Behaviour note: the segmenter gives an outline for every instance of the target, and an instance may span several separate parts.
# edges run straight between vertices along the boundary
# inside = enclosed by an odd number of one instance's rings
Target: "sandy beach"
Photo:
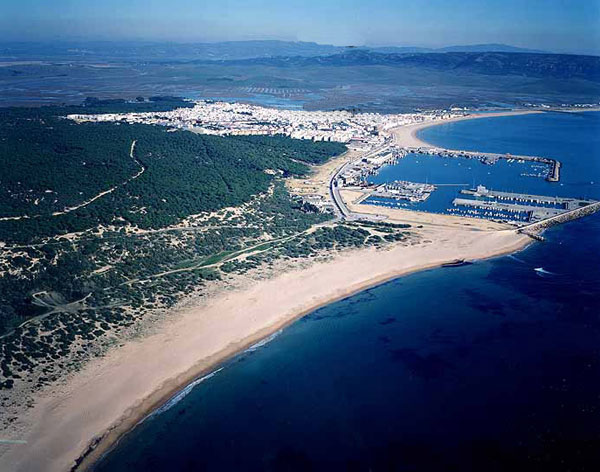
[[[65,384],[43,393],[26,413],[26,422],[30,427],[21,438],[28,443],[10,445],[0,457],[0,471],[64,471],[73,469],[76,460],[88,451],[77,470],[85,470],[122,435],[188,383],[214,369],[220,363],[317,308],[397,277],[459,259],[477,260],[514,252],[529,244],[530,238],[497,223],[466,221],[445,215],[417,214],[402,213],[387,214],[390,219],[422,225],[417,231],[421,242],[417,244],[399,244],[383,249],[359,249],[335,255],[331,260],[281,272],[266,280],[250,280],[242,287],[199,300],[195,305],[181,308],[161,324],[154,334],[112,349],[106,356],[89,362]],[[418,130],[447,122],[421,123],[395,131],[396,140],[406,146],[425,145],[415,137]],[[536,112],[526,111],[498,114],[494,116]],[[460,119],[480,118],[476,115]]]
[[[88,455],[82,466],[81,471],[116,439],[187,383],[209,371],[217,364],[304,315],[319,307],[399,276],[433,267],[458,258],[481,259],[515,251],[525,246],[531,239],[512,230],[498,231],[458,231],[450,229],[430,229],[423,234],[431,242],[412,246],[398,246],[389,250],[366,249],[339,256],[330,262],[314,264],[308,268],[283,273],[269,280],[257,282],[242,290],[224,294],[196,307],[184,310],[156,334],[113,350],[106,357],[90,363],[63,388],[54,395],[41,398],[30,412],[33,427],[25,437],[27,444],[14,446],[0,458],[0,469],[20,471],[44,470],[49,472],[70,470],[78,456],[105,430],[104,436],[93,454]]]
[[[431,145],[421,140],[417,136],[418,132],[426,128],[460,121],[494,117],[511,116],[543,113],[543,111],[537,110],[517,110],[513,111],[508,111],[480,114],[474,114],[447,119],[440,121],[428,121],[414,124],[393,129],[392,131],[396,145],[406,147],[430,147]]]

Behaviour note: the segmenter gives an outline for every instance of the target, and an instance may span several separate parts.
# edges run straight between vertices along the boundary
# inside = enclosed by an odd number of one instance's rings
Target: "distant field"
[[[587,103],[600,101],[600,75],[599,57],[514,53],[379,54],[358,52],[327,56],[307,57],[261,58],[230,61],[184,60],[137,60],[131,57],[107,56],[88,60],[84,58],[28,63],[8,62],[0,69],[1,105],[34,105],[52,103],[78,103],[86,96],[133,98],[136,94],[149,95],[180,95],[192,98],[251,100],[282,106],[298,106],[313,109],[355,108],[385,112],[413,111],[418,108],[441,108],[453,106],[486,107],[520,105],[526,103]]]

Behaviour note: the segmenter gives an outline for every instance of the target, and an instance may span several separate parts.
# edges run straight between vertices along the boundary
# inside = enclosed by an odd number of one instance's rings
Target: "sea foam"
[[[161,414],[170,409],[178,403],[184,398],[192,391],[194,387],[206,380],[211,378],[223,369],[222,367],[202,377],[195,380],[189,384],[184,388],[172,397],[163,405],[150,414],[148,417],[150,417]]]

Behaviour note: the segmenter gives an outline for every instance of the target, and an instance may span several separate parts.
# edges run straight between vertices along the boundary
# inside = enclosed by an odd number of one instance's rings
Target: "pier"
[[[539,156],[517,155],[506,153],[491,153],[475,151],[454,150],[432,147],[419,147],[417,148],[403,148],[404,153],[410,153],[434,155],[438,155],[442,157],[476,159],[480,161],[484,164],[493,165],[500,159],[535,162],[541,163],[548,166],[549,168],[546,180],[550,182],[560,182],[560,176],[561,162],[555,159]]]
[[[528,222],[537,222],[551,218],[573,211],[587,208],[599,203],[593,200],[588,200],[565,197],[557,197],[496,191],[480,185],[475,189],[461,189],[461,194],[473,196],[477,199],[455,198],[452,205],[481,209],[492,212],[505,212],[509,214],[526,214]]]
[[[594,201],[568,197],[556,197],[536,195],[492,190],[480,185],[475,189],[464,189],[459,192],[462,194],[478,197],[492,198],[500,200],[504,200],[527,203],[536,203],[546,205],[553,205],[557,208],[568,210],[572,210],[586,205]]]

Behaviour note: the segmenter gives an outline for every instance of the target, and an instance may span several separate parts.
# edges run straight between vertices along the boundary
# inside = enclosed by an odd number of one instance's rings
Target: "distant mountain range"
[[[417,47],[400,47],[338,46],[318,44],[313,42],[299,42],[267,40],[206,43],[131,42],[107,42],[103,41],[89,42],[44,42],[32,43],[22,42],[0,43],[0,60],[28,59],[33,60],[69,60],[74,61],[107,60],[145,61],[160,60],[231,60],[278,57],[309,57],[326,56],[345,53],[350,50],[400,54],[405,53],[479,52],[503,52],[540,53],[544,52],[500,44],[486,44],[444,47],[436,49]]]
[[[360,49],[351,49],[339,54],[327,56],[303,57],[285,57],[258,58],[234,61],[222,61],[227,64],[248,64],[281,67],[298,67],[321,66],[339,67],[346,66],[384,66],[398,68],[433,69],[437,71],[491,75],[515,76],[561,79],[580,79],[600,83],[600,57],[557,54],[500,52],[477,52],[399,53],[383,53]]]
[[[259,94],[273,96],[273,100],[304,100],[303,106],[312,109],[357,108],[382,112],[410,111],[421,108],[444,108],[454,106],[499,106],[528,103],[600,103],[600,56],[543,53],[496,44],[448,47],[437,49],[395,47],[343,47],[302,42],[266,41],[244,41],[194,44],[137,42],[0,43],[0,90],[0,104],[38,103],[36,97],[41,94],[44,100],[77,104],[83,96],[97,96],[103,99],[130,99],[138,95],[169,95],[242,98]]]
[[[473,45],[451,46],[439,48],[405,47],[382,47],[364,48],[374,52],[385,53],[433,53],[456,52],[502,52],[525,53],[548,53],[548,51],[522,48],[503,44],[495,44],[479,44]]]
[[[436,49],[405,47],[364,47],[323,45],[310,42],[296,42],[268,40],[207,43],[100,42],[0,43],[0,61],[43,61],[53,63],[86,63],[103,62],[164,65],[187,64],[205,67],[211,64],[217,66],[256,66],[286,68],[376,66],[384,66],[399,73],[419,70],[439,72],[449,77],[459,74],[506,76],[516,76],[545,79],[570,79],[600,84],[600,56],[590,56],[546,53],[500,44],[487,44],[447,47]],[[578,84],[569,85],[576,88]]]

